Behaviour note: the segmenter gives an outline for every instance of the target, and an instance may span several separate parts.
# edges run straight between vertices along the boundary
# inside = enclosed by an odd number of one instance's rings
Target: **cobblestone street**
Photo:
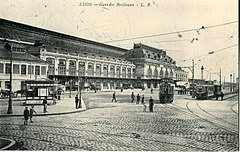
[[[135,103],[130,103],[130,96],[132,89],[124,92],[117,91],[117,98],[118,102],[111,102],[112,92],[83,92],[85,102],[88,103],[89,109],[78,113],[62,115],[34,117],[34,122],[27,126],[25,130],[21,129],[23,122],[23,117],[11,117],[1,118],[1,127],[0,136],[23,141],[24,147],[30,150],[70,150],[107,151],[198,151],[238,151],[239,138],[238,125],[238,105],[237,98],[230,100],[220,101],[208,100],[202,101],[189,99],[185,99],[186,96],[176,95],[173,104],[155,104],[153,113],[147,112],[143,112],[143,106]],[[145,94],[145,101],[147,105],[150,94],[146,91],[134,90],[135,93]],[[152,98],[157,99],[157,94],[155,91]]]

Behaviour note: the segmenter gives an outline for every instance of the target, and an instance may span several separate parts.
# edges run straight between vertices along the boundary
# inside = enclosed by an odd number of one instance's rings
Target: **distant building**
[[[188,73],[176,66],[176,62],[169,56],[168,56],[164,50],[155,48],[139,43],[134,45],[133,49],[130,50],[124,54],[125,58],[130,61],[136,66],[135,75],[137,82],[135,83],[135,87],[145,87],[150,88],[154,87],[154,88],[158,87],[159,81],[162,78],[169,77],[167,78],[172,78],[175,80],[181,80],[187,82],[187,77]]]
[[[12,51],[13,55],[13,59],[12,74],[13,72],[12,79],[12,87],[14,91],[19,90],[21,87],[21,81],[24,80],[46,79],[47,79],[47,69],[48,63],[45,61],[25,52],[22,52],[16,51],[16,47],[13,45]],[[0,42],[0,89],[9,89],[10,87],[10,76],[9,78],[10,72],[10,51],[9,51],[4,48],[3,47],[2,42]]]
[[[19,63],[19,74],[13,73],[13,79],[23,80],[45,78],[56,80],[60,83],[66,86],[73,86],[78,85],[78,81],[81,81],[84,87],[87,88],[94,85],[94,88],[105,89],[139,87],[158,87],[159,80],[164,77],[169,77],[176,79],[186,80],[187,73],[177,67],[175,61],[167,55],[165,51],[141,44],[134,44],[133,49],[129,50],[92,41],[60,33],[39,28],[6,20],[0,18],[0,47],[3,52],[8,51],[3,48],[6,42],[10,43],[14,49],[14,68],[18,67],[15,63]],[[2,88],[8,88],[9,73],[6,73],[5,69],[10,61],[8,55],[4,58],[0,58],[0,62],[2,64],[4,71],[0,72],[0,81]],[[40,42],[44,44],[38,47],[34,46],[34,42]],[[26,59],[16,58],[20,54],[24,54]],[[20,89],[20,84],[16,84],[13,90]],[[24,65],[26,65],[26,74],[22,74],[22,68],[24,72]],[[31,66],[33,66],[34,72],[28,73]]]

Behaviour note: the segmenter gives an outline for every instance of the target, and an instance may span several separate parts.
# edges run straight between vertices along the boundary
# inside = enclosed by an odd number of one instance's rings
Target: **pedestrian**
[[[111,103],[112,102],[115,100],[115,102],[117,102],[116,97],[116,91],[115,93],[114,91],[113,96]]]
[[[46,113],[47,111],[47,98],[46,96],[44,100],[43,98],[43,113]]]
[[[27,125],[29,116],[30,114],[28,108],[29,107],[25,107],[24,114],[23,112],[24,118],[24,125]]]
[[[146,111],[147,105],[146,107],[145,103],[143,103],[143,112],[147,112]]]
[[[150,97],[149,102],[149,112],[153,112],[153,107],[154,105],[152,97]]]
[[[139,94],[137,96],[137,100],[136,104],[139,104],[140,100],[140,98],[141,98]]]
[[[78,101],[79,103],[78,95],[75,96],[75,101],[76,109],[78,109]]]
[[[141,104],[144,104],[144,95],[142,95],[141,102]]]
[[[34,106],[32,105],[30,109],[30,123],[33,123],[32,119],[33,115],[33,113],[37,113],[36,114],[38,113],[34,110]]]
[[[132,102],[133,104],[135,97],[134,93],[133,91],[131,95]]]
[[[153,88],[151,88],[150,92],[151,90],[151,94],[153,94]]]

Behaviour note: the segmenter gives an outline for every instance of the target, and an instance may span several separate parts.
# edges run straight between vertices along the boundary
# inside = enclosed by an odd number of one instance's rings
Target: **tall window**
[[[103,70],[103,77],[107,77],[108,71],[108,66],[106,65],[104,65]]]
[[[5,64],[1,63],[0,64],[0,73],[3,73],[4,72],[4,68],[3,65]]]
[[[120,67],[117,67],[116,70],[116,74],[117,78],[120,78],[120,73],[121,75],[120,71]]]
[[[160,77],[163,77],[163,71],[161,67],[160,73]]]
[[[114,77],[115,73],[115,71],[114,66],[110,66],[110,77]]]
[[[46,75],[46,66],[41,66],[41,75]]]
[[[22,75],[26,75],[27,71],[26,73],[26,65],[21,65],[21,73]]]
[[[15,64],[13,66],[13,74],[19,74],[19,65]]]
[[[58,74],[61,75],[65,75],[66,73],[66,60],[62,59],[59,59],[58,68]]]
[[[5,68],[5,74],[10,74],[10,69],[11,67],[9,63],[6,63]]]
[[[157,68],[155,68],[154,73],[154,77],[157,78],[158,76],[158,72]]]
[[[131,68],[127,68],[127,77],[130,78],[131,78]]]
[[[167,69],[165,72],[165,77],[168,77],[169,76],[168,71]]]
[[[102,65],[98,64],[96,66],[96,76],[101,76],[101,66]]]
[[[70,60],[69,63],[69,75],[74,76],[76,75],[76,61]]]
[[[40,66],[35,66],[35,75],[40,75]]]
[[[83,62],[79,62],[79,76],[84,76],[85,74],[85,63]]]
[[[88,73],[87,71],[88,75],[89,76],[93,76],[94,69],[93,68],[93,63],[88,63]]]
[[[126,78],[126,67],[123,67],[122,70],[122,78]]]
[[[34,73],[34,66],[32,65],[28,65],[28,74],[33,75]]]
[[[152,77],[152,70],[150,66],[149,67],[147,71],[147,77],[150,78]]]
[[[50,75],[54,75],[55,73],[55,59],[53,58],[47,58],[46,60],[48,63],[48,74]]]

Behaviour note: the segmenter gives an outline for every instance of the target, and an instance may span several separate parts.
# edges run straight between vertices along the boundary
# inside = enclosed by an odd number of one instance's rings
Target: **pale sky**
[[[0,0],[0,18],[6,19],[38,27],[72,35],[83,38],[128,49],[132,48],[134,43],[140,42],[150,46],[166,50],[167,54],[177,61],[177,65],[183,67],[192,65],[192,59],[194,59],[196,64],[195,69],[195,78],[201,78],[201,66],[205,67],[204,74],[204,78],[209,79],[211,74],[211,80],[215,79],[219,80],[219,75],[213,74],[218,72],[221,67],[222,75],[222,81],[230,81],[229,75],[234,73],[237,78],[238,50],[238,0],[93,0],[14,0]],[[191,29],[199,29],[203,26],[212,28],[201,29],[198,35],[197,30],[187,32],[178,32]],[[142,37],[147,36],[146,38],[133,39],[121,41],[108,42],[108,41],[126,39],[138,37]],[[117,6],[117,3],[121,3],[132,4],[132,6]],[[83,2],[87,2],[89,6],[83,6]],[[213,55],[207,53],[214,51]],[[183,36],[181,37],[178,36],[177,32]],[[110,3],[115,6],[108,6]],[[191,78],[191,71],[188,76]],[[215,25],[221,26],[211,27]]]

